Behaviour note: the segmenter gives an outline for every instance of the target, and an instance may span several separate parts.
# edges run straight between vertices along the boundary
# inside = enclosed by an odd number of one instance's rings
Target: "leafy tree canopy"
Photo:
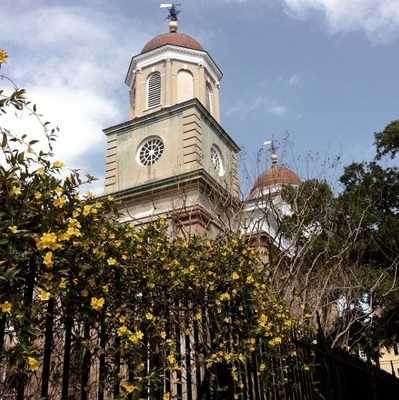
[[[389,155],[393,159],[399,151],[399,120],[395,120],[388,124],[383,131],[374,134],[375,139],[376,151],[376,159],[380,160],[383,155]]]

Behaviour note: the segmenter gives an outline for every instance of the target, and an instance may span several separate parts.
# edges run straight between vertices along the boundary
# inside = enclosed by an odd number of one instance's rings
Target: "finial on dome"
[[[270,149],[272,153],[271,158],[273,168],[277,163],[278,159],[278,156],[274,153],[276,153],[277,148],[275,145],[275,140],[264,141],[264,145],[271,145],[271,147]]]
[[[178,28],[178,22],[176,21],[170,21],[169,24],[169,29],[170,33],[174,33],[177,32]]]

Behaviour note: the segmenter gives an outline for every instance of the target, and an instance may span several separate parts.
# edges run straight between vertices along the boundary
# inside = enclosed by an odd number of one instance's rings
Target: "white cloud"
[[[283,0],[286,12],[290,15],[304,20],[314,15],[320,14],[324,17],[328,30],[333,34],[363,31],[373,44],[380,44],[389,43],[396,39],[399,35],[399,8],[397,0],[352,0],[344,2],[341,0]]]
[[[233,115],[240,116],[241,119],[244,119],[251,115],[264,111],[275,116],[279,116],[284,115],[289,111],[288,107],[283,105],[277,100],[273,100],[268,98],[262,97],[257,97],[245,102],[241,101],[232,106],[232,107],[225,112],[226,116]]]
[[[274,105],[270,107],[267,110],[268,113],[278,116],[286,114],[288,112],[288,108],[286,106],[278,105]]]
[[[128,103],[127,88],[123,81],[131,56],[139,52],[145,40],[146,33],[119,14],[112,15],[94,10],[69,6],[48,8],[31,6],[18,10],[18,18],[6,9],[0,10],[2,46],[9,54],[9,63],[0,71],[14,79],[18,85],[27,89],[28,99],[37,104],[39,111],[44,115],[43,119],[60,128],[59,137],[55,146],[55,157],[67,164],[67,168],[81,168],[85,172],[95,173],[98,177],[104,169],[105,136],[101,129],[128,119]],[[2,120],[2,125],[6,124],[11,130],[32,131],[35,139],[38,134],[38,126],[29,118],[18,121],[9,118]]]

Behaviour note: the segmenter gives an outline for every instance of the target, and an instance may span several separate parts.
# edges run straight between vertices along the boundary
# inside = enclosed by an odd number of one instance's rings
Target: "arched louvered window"
[[[209,112],[212,113],[211,93],[211,89],[209,83],[206,83],[206,107]]]
[[[161,103],[161,74],[158,72],[154,72],[149,78],[147,82],[147,107],[149,108],[160,105]]]

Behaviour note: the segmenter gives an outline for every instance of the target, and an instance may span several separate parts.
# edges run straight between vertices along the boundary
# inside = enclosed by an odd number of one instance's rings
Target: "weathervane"
[[[178,17],[176,16],[182,11],[176,9],[176,6],[181,6],[181,4],[169,3],[171,4],[160,4],[160,8],[168,8],[169,12],[169,14],[167,18],[168,19],[171,21],[178,21]]]
[[[269,140],[264,142],[264,145],[270,145],[271,148],[270,149],[272,153],[271,159],[273,164],[275,164],[277,163],[277,159],[276,150],[279,148],[275,146],[275,144],[276,140]]]

